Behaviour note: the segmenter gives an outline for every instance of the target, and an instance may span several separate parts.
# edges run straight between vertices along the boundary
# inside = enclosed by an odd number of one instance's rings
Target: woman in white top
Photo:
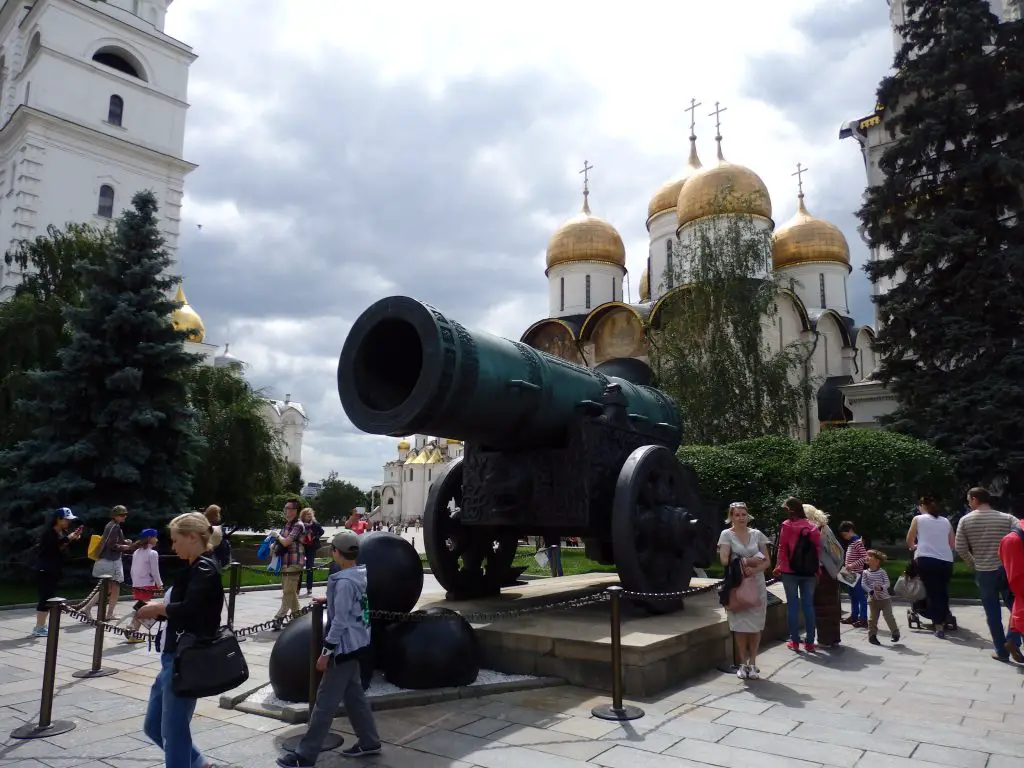
[[[925,607],[918,613],[932,621],[932,629],[938,637],[944,637],[944,627],[950,619],[948,590],[953,568],[954,531],[948,519],[940,515],[939,505],[933,496],[927,495],[920,499],[918,507],[921,513],[914,518],[908,531],[906,541],[909,548],[914,554],[917,572],[925,588],[926,596]]]
[[[758,596],[758,604],[745,610],[728,612],[728,620],[736,646],[739,665],[736,675],[741,679],[758,679],[760,675],[757,658],[761,636],[765,626],[767,601],[767,593],[764,573],[770,566],[768,539],[762,532],[749,526],[750,516],[746,504],[742,502],[735,502],[730,505],[727,521],[731,526],[722,531],[718,543],[721,563],[728,567],[733,557],[740,557],[745,577],[755,580]]]

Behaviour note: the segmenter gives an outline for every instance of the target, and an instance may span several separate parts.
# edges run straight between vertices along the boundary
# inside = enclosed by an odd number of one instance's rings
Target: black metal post
[[[316,600],[312,605],[312,609],[310,613],[312,623],[310,636],[309,695],[308,693],[309,715],[310,719],[316,704],[318,689],[323,675],[317,670],[316,665],[322,651],[324,639],[324,624],[325,604]],[[334,749],[343,744],[343,737],[329,730],[320,751]],[[302,736],[298,736],[285,741],[283,745],[285,750],[294,752]]]
[[[229,565],[229,587],[227,624],[230,629],[234,630],[234,618],[236,598],[240,592],[241,580],[241,564],[236,561],[232,561]],[[248,639],[242,635],[235,638],[239,642],[243,642]]]
[[[622,700],[623,694],[621,636],[621,598],[623,590],[621,586],[613,586],[608,589],[611,600],[611,613],[612,689],[612,705],[600,705],[592,709],[592,714],[599,719],[615,721],[628,721],[642,718],[646,713],[638,707],[630,705],[624,705]]]
[[[11,732],[11,737],[17,739],[33,739],[51,737],[75,730],[76,724],[70,721],[51,721],[54,694],[61,611],[66,600],[60,597],[48,599],[48,631],[45,654],[38,724],[25,724]]]
[[[91,668],[87,670],[76,671],[71,676],[75,678],[90,678],[110,676],[116,674],[118,670],[110,668],[102,668],[102,656],[103,650],[109,587],[111,580],[111,576],[102,576],[100,580],[100,588],[97,612],[97,617]]]
[[[560,544],[553,544],[548,547],[548,553],[550,572],[551,577],[557,577],[561,575],[559,572],[560,556]]]

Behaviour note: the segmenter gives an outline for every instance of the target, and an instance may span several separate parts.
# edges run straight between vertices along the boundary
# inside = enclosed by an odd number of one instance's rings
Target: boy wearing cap
[[[381,744],[373,716],[362,687],[359,658],[361,651],[370,644],[369,608],[366,596],[366,568],[356,564],[359,550],[359,536],[351,530],[344,530],[334,536],[331,542],[332,556],[338,570],[329,577],[326,597],[328,626],[323,648],[316,664],[317,670],[324,674],[307,730],[294,752],[278,757],[277,764],[283,768],[309,768],[314,766],[339,705],[342,701],[357,738],[356,744],[341,752],[349,758],[381,754]]]
[[[159,568],[159,555],[155,548],[158,541],[158,531],[148,527],[140,533],[139,548],[133,553],[131,566],[132,596],[136,601],[149,602],[153,597],[155,592],[163,588]],[[133,618],[130,627],[132,631],[136,632],[140,629],[141,621],[137,618]],[[138,637],[128,637],[126,643],[138,643],[145,642],[144,638]]]

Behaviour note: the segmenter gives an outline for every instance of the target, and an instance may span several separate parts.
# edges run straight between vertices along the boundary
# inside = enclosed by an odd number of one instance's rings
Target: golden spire
[[[774,233],[772,249],[773,269],[779,269],[804,264],[837,263],[850,269],[850,253],[848,244],[842,232],[832,223],[812,216],[806,208],[801,176],[808,171],[798,162],[796,172],[791,175],[798,178],[798,206],[794,217]]]
[[[199,314],[189,305],[181,283],[179,283],[174,300],[180,306],[171,313],[171,321],[174,328],[179,331],[184,331],[188,334],[187,341],[202,343],[205,339],[205,327]]]
[[[583,191],[583,205],[582,210],[586,215],[591,213],[589,205],[589,171],[595,167],[586,160],[585,159],[583,169],[578,172],[584,176]]]
[[[648,211],[648,228],[651,219],[655,216],[675,209],[681,189],[686,179],[701,169],[702,165],[697,152],[695,128],[695,110],[702,104],[691,97],[691,105],[685,110],[691,113],[690,119],[689,154],[687,164],[683,171],[662,184],[656,191],[649,202]]]

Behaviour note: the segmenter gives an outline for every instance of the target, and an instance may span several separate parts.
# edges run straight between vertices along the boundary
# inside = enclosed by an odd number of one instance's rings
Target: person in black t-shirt
[[[69,534],[67,530],[72,522],[78,519],[69,508],[63,507],[55,512],[40,538],[36,567],[37,573],[38,603],[36,609],[36,626],[32,632],[32,636],[43,637],[48,635],[47,623],[48,611],[47,601],[56,595],[58,583],[62,574],[64,551],[70,543],[78,540],[82,534],[83,527],[79,526]]]

